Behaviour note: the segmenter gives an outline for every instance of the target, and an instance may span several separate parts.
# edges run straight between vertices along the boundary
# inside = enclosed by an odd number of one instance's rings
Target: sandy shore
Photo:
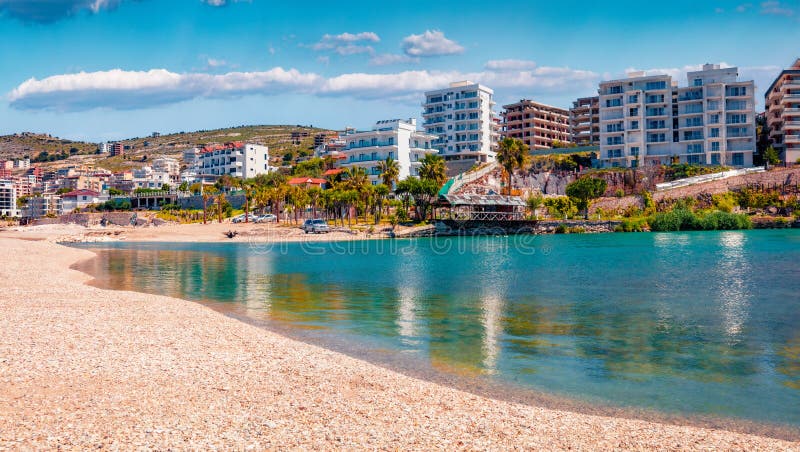
[[[724,431],[573,413],[493,400],[399,374],[353,358],[290,339],[222,315],[194,302],[137,293],[108,291],[85,285],[88,276],[68,268],[74,262],[91,257],[91,252],[63,247],[47,241],[28,241],[0,238],[0,246],[8,256],[0,273],[0,450],[109,448],[116,449],[204,449],[208,448],[257,449],[293,447],[323,449],[379,448],[384,449],[689,449],[800,450],[800,444]]]
[[[235,224],[226,221],[222,223],[194,224],[168,224],[157,227],[153,226],[141,227],[99,226],[85,227],[73,224],[60,224],[11,227],[0,230],[0,237],[31,239],[35,240],[40,239],[60,242],[81,241],[95,242],[100,241],[171,242],[266,242],[270,243],[277,242],[331,241],[372,239],[386,237],[379,232],[370,235],[364,232],[347,232],[342,228],[335,228],[328,234],[305,234],[298,225],[288,225],[241,223]],[[224,234],[234,230],[237,234],[232,240]]]

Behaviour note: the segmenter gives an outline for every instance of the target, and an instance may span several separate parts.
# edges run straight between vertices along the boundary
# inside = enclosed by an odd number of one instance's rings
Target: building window
[[[734,153],[736,154],[732,154],[732,165],[735,166],[743,166],[744,164],[744,154],[740,153]]]
[[[716,152],[720,151],[720,142],[714,141],[716,142],[711,142],[711,152],[716,151]]]
[[[666,81],[657,81],[655,82],[647,82],[646,85],[646,90],[655,90],[666,89]]]
[[[720,136],[720,129],[718,128],[711,128],[710,131],[710,137],[715,138]]]
[[[720,155],[718,154],[711,154],[711,164],[714,165],[719,165],[720,163]]]
[[[638,147],[631,147],[630,150],[630,155],[633,156],[639,156],[640,150],[640,148]]]
[[[629,111],[629,116],[637,116],[639,115],[638,108],[630,108]]]

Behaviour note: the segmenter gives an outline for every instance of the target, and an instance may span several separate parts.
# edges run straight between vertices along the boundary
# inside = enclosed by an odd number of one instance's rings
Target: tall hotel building
[[[574,143],[581,146],[598,146],[600,141],[599,106],[599,96],[592,97],[580,98],[573,102],[573,105],[569,112],[570,140]]]
[[[423,126],[428,134],[436,135],[438,139],[432,144],[446,160],[473,160],[477,162],[491,162],[495,160],[497,142],[499,135],[493,112],[493,90],[485,86],[468,81],[450,83],[448,88],[426,92],[422,115],[424,120]]]
[[[770,137],[776,150],[780,152],[782,160],[788,163],[797,163],[800,158],[800,58],[788,69],[782,71],[766,92],[765,99],[767,125],[770,130]]]
[[[571,143],[571,137],[569,129],[569,111],[524,99],[516,103],[504,106],[503,119],[504,136],[518,139],[522,141],[532,150],[540,150],[551,149],[556,141],[565,144]]]
[[[738,68],[721,68],[717,65],[704,65],[703,70],[687,73],[689,86],[678,88],[669,75],[646,76],[642,73],[631,74],[630,78],[600,83],[600,160],[603,167],[635,167],[645,165],[684,163],[718,165],[741,167],[751,166],[756,141],[755,120],[754,85],[753,81],[738,81]]]

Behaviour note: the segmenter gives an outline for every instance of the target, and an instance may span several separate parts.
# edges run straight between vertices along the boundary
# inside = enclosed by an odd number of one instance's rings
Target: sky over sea
[[[281,2],[262,0],[0,0],[0,134],[26,131],[51,133],[66,138],[95,141],[249,124],[298,124],[340,129],[349,126],[365,129],[379,119],[420,117],[424,91],[444,87],[451,81],[472,80],[493,88],[498,106],[526,98],[568,109],[573,99],[596,94],[598,81],[623,77],[632,70],[671,74],[685,85],[686,70],[697,70],[704,62],[740,67],[740,78],[756,80],[759,108],[763,108],[763,93],[778,73],[800,56],[800,0],[758,2],[675,0],[671,2],[540,0],[404,2],[328,1]]]

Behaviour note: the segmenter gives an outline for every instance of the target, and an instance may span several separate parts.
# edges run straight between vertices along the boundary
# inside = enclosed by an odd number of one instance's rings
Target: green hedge
[[[685,208],[676,208],[669,212],[659,213],[652,216],[648,222],[652,231],[680,231],[703,230],[723,230],[752,229],[752,224],[750,218],[743,214],[736,214],[720,211],[709,212],[703,215],[698,215]]]

